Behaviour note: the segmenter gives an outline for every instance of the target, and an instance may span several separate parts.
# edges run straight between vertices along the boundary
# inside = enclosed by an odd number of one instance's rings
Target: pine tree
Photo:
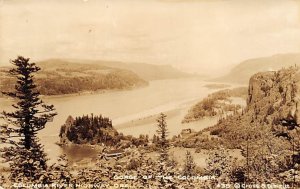
[[[157,119],[158,127],[157,133],[159,136],[158,146],[160,151],[160,159],[165,162],[168,160],[169,141],[167,140],[168,134],[167,125],[166,120],[165,120],[167,116],[165,114],[161,113],[159,118]]]
[[[183,175],[186,176],[194,176],[196,169],[195,171],[196,166],[193,158],[190,152],[191,151],[187,151],[186,153],[186,157],[183,171]]]
[[[168,133],[166,119],[167,116],[165,114],[161,113],[158,119],[157,118],[158,128],[157,133],[159,137],[157,142],[157,146],[159,151],[159,158],[158,175],[160,176],[159,183],[160,188],[172,188],[173,182],[172,178],[171,178],[173,175],[172,166],[170,166],[169,153],[170,144],[167,138],[168,137]]]
[[[56,115],[53,105],[47,105],[40,99],[40,95],[34,82],[34,73],[38,72],[41,69],[34,64],[36,63],[30,63],[28,58],[25,58],[20,56],[11,62],[15,67],[9,70],[9,75],[16,78],[15,90],[11,92],[2,92],[5,96],[10,97],[17,102],[11,106],[15,107],[15,111],[11,112],[2,111],[2,117],[7,124],[1,126],[0,138],[3,143],[9,144],[10,145],[1,149],[1,155],[6,161],[10,162],[11,173],[10,178],[13,182],[18,182],[20,181],[29,183],[36,182],[42,183],[40,181],[46,182],[46,171],[47,167],[46,160],[47,162],[46,155],[43,150],[43,146],[39,142],[37,136],[37,132],[45,128],[46,123]]]
[[[167,139],[168,133],[167,129],[166,116],[165,114],[161,113],[159,118],[157,119],[158,127],[157,133],[159,137],[158,144],[159,151],[160,155],[159,157],[160,165],[160,171],[162,172],[164,171],[164,167],[163,165],[167,163],[169,157],[168,154],[169,146],[169,142]]]
[[[58,156],[58,160],[57,163],[51,165],[48,169],[49,174],[51,174],[52,180],[56,181],[54,183],[58,185],[62,185],[60,188],[63,189],[70,188],[67,186],[73,185],[74,185],[74,181],[73,176],[71,173],[70,167],[69,165],[69,161],[66,156],[65,154]],[[65,186],[63,186],[63,185],[67,185]]]
[[[244,145],[242,145],[242,152],[246,158],[245,170],[246,182],[265,182],[280,183],[281,178],[277,178],[281,171],[287,169],[287,160],[285,156],[290,153],[287,147],[288,143],[281,137],[277,137],[273,135],[270,128],[258,126],[248,130],[248,137],[247,137]]]
[[[206,160],[207,166],[206,170],[209,175],[216,178],[216,180],[212,180],[213,183],[211,184],[224,183],[229,183],[230,179],[230,175],[232,170],[232,167],[234,160],[232,156],[230,156],[228,150],[222,147],[215,149],[209,152],[209,156]]]

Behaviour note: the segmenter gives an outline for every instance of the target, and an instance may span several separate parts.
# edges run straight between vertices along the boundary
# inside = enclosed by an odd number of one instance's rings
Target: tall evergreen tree
[[[16,82],[14,91],[8,92],[1,92],[6,96],[12,98],[16,103],[12,105],[15,110],[12,112],[3,111],[1,118],[3,118],[6,124],[1,126],[0,138],[3,143],[7,143],[9,145],[1,149],[1,155],[6,161],[10,162],[11,173],[10,178],[14,183],[20,181],[29,183],[36,182],[40,182],[43,177],[46,173],[47,166],[46,163],[47,159],[42,146],[39,142],[37,135],[38,131],[44,129],[47,122],[52,119],[56,115],[53,105],[47,105],[40,99],[40,95],[34,82],[34,73],[38,72],[41,69],[34,64],[36,63],[30,63],[29,58],[25,58],[20,56],[11,62],[15,67],[9,70],[9,75],[16,78]]]
[[[234,161],[233,157],[229,155],[229,151],[226,149],[222,147],[215,149],[210,151],[209,154],[208,158],[206,160],[207,165],[206,170],[207,173],[213,177],[217,178],[212,180],[211,181],[214,187],[216,187],[216,184],[227,183],[231,182],[229,181],[233,163]]]
[[[187,151],[186,153],[186,157],[183,171],[183,175],[186,176],[194,176],[196,169],[195,171],[196,166],[193,158],[190,152],[191,151]]]
[[[158,119],[157,118],[158,128],[157,133],[159,137],[158,146],[160,154],[160,161],[161,165],[166,164],[166,161],[167,163],[169,157],[168,153],[169,149],[169,142],[167,138],[168,137],[168,133],[166,119],[167,116],[165,114],[161,113]],[[161,166],[161,171],[163,171],[163,166]]]
[[[169,133],[167,129],[166,117],[168,117],[164,114],[162,112],[157,120],[158,125],[157,133],[159,138],[158,139],[157,144],[159,152],[158,169],[158,174],[161,178],[159,180],[159,187],[162,188],[174,188],[173,176],[174,174],[173,167],[169,158],[169,150],[170,146],[169,141],[167,138]]]

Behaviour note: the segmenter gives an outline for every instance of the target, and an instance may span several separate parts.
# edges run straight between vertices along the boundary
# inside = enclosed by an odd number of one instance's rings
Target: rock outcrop
[[[228,116],[219,120],[219,121],[216,125],[199,132],[190,138],[183,140],[182,145],[190,147],[205,148],[209,145],[212,149],[216,146],[223,145],[229,148],[242,148],[248,140],[253,141],[260,139],[265,135],[272,136],[274,140],[281,138],[290,140],[290,135],[300,123],[300,70],[294,66],[286,69],[282,69],[278,71],[271,71],[258,73],[252,76],[249,83],[247,102],[246,108],[241,113]],[[208,133],[212,136],[217,137],[217,140],[210,140],[204,133]]]
[[[67,137],[67,131],[69,131],[71,127],[75,120],[71,115],[69,115],[65,123],[61,128],[60,135],[59,134],[60,138],[60,144],[68,144],[70,142],[68,138]]]
[[[291,67],[287,69],[283,69],[279,71],[273,71],[258,73],[251,77],[249,84],[247,106],[246,111],[246,115],[251,116],[252,122],[257,121],[261,123],[268,124],[272,124],[277,121],[283,119],[288,119],[293,120],[298,123],[300,123],[300,109],[299,105],[300,97],[299,99],[300,87],[300,72],[296,67]]]

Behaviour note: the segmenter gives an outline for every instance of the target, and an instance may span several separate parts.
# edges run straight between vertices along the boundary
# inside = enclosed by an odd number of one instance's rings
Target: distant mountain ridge
[[[296,65],[300,67],[300,53],[292,53],[290,54],[278,54],[268,57],[264,57],[252,59],[247,60],[242,62],[233,68],[230,72],[230,73],[222,77],[213,80],[217,81],[220,81],[233,83],[248,84],[250,77],[254,74],[259,72],[272,71],[280,70],[281,68],[285,68]]]
[[[41,94],[46,95],[59,95],[88,92],[119,89],[118,90],[130,89],[138,87],[147,85],[149,83],[133,72],[128,70],[98,65],[74,63],[61,60],[57,60],[53,61],[47,61],[35,63],[42,69],[36,73],[35,78],[38,88]],[[0,86],[0,91],[12,91],[14,87],[15,82],[15,78],[10,77],[7,73],[10,67],[0,67],[0,77],[1,81]]]
[[[93,91],[117,89],[130,89],[147,85],[149,80],[170,79],[192,76],[192,75],[182,72],[168,65],[160,65],[137,63],[126,63],[114,61],[79,60],[57,59],[49,59],[43,61],[35,62],[41,69],[35,76],[39,91],[44,95],[57,95],[79,93],[89,91]],[[13,90],[15,80],[9,77],[6,73],[10,67],[0,67],[0,77],[1,81],[0,86],[0,91]]]
[[[115,61],[97,60],[90,60],[70,59],[50,59],[48,60],[39,62],[42,64],[55,64],[58,62],[62,63],[65,62],[66,64],[73,63],[79,63],[84,65],[85,64],[102,67],[106,67],[122,69],[128,70],[133,72],[143,79],[149,81],[154,80],[179,78],[192,76],[193,75],[178,70],[170,65],[159,65],[144,63],[131,63]]]

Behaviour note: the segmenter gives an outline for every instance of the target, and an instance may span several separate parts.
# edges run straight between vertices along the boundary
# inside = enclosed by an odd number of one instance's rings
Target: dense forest
[[[119,89],[130,89],[147,85],[148,82],[142,79],[137,75],[131,71],[103,66],[84,64],[55,64],[51,65],[45,64],[41,64],[41,71],[36,75],[35,80],[37,84],[39,90],[42,95],[57,95],[77,93],[89,91],[93,91]],[[8,68],[2,68],[0,71],[0,76],[1,80],[0,89],[2,91],[8,91],[14,88],[15,79],[6,74]]]
[[[182,71],[177,69],[170,65],[163,65],[143,63],[122,62],[116,61],[95,60],[65,59],[50,59],[39,62],[39,65],[41,65],[41,67],[48,66],[46,67],[53,66],[58,66],[71,64],[76,66],[77,65],[82,65],[87,64],[92,66],[93,67],[98,68],[100,67],[105,68],[118,69],[127,70],[131,71],[135,73],[141,78],[147,81],[153,80],[168,79],[180,78],[189,77],[193,76],[193,75],[183,72]]]
[[[56,78],[45,79],[43,78],[36,79],[40,87],[41,94],[48,95],[67,94],[88,91],[108,90],[113,89],[130,89],[135,87],[142,86],[148,83],[137,77],[134,73],[127,71],[122,70],[118,70],[107,74],[100,74],[83,77],[84,76],[74,77],[65,77],[59,76]]]
[[[85,115],[87,116],[77,117],[73,120],[70,116],[68,119],[68,123],[64,124],[61,128],[60,132],[60,136],[61,138],[65,134],[68,140],[75,144],[94,143],[114,143],[115,137],[118,134],[116,130],[112,127],[112,123],[110,119],[105,117],[90,115],[92,116]]]
[[[221,116],[239,111],[242,109],[241,105],[231,103],[231,97],[237,97],[242,98],[246,100],[247,88],[245,87],[237,87],[239,88],[230,89],[226,89],[218,91],[209,95],[205,98],[199,102],[194,105],[188,112],[185,116],[182,122],[184,123],[199,120],[205,117]]]
[[[60,133],[59,135],[61,140],[60,145],[68,144],[70,142],[74,144],[93,144],[91,145],[100,144],[104,144],[108,146],[113,146],[121,148],[125,148],[133,145],[138,146],[144,145],[148,143],[148,136],[140,135],[138,138],[130,136],[126,136],[121,133],[118,133],[116,129],[113,127],[112,122],[109,118],[101,116],[103,115],[96,116],[92,114],[93,115],[85,115],[73,118],[69,116],[65,124],[61,126]]]

